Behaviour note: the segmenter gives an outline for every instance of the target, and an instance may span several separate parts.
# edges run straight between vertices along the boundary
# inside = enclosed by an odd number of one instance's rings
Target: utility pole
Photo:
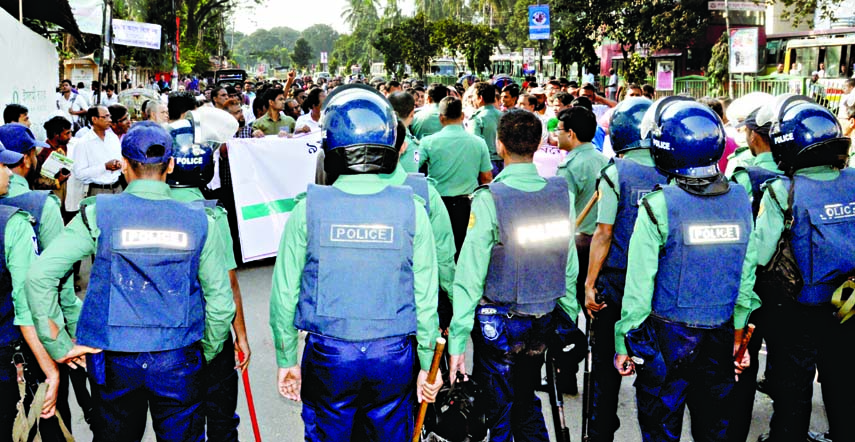
[[[173,18],[175,22],[176,29],[175,30],[175,39],[173,51],[173,58],[172,81],[171,90],[177,90],[178,78],[178,59],[179,41],[178,39],[180,34],[179,29],[179,21],[176,10],[175,4],[175,0],[172,0],[172,8]]]
[[[731,39],[730,32],[729,7],[729,0],[724,0],[724,4],[725,8],[724,13],[726,23],[726,27],[728,46],[728,97],[732,99],[733,97],[733,81],[732,74],[730,71],[730,50],[731,44],[730,37]],[[744,72],[743,75],[743,81],[744,79]]]

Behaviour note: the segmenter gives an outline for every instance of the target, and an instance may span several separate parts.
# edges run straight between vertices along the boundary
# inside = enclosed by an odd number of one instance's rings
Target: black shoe
[[[577,396],[579,393],[577,382],[577,378],[576,373],[568,374],[562,373],[562,376],[560,376],[559,385],[559,389],[562,394],[573,396]]]
[[[830,433],[826,432],[825,433],[815,432],[810,432],[809,430],[807,437],[807,442],[832,442],[830,437]]]

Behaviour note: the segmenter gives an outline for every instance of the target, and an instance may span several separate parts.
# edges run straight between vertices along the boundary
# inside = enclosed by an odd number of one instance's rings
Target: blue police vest
[[[654,167],[646,166],[631,160],[626,160],[614,157],[613,161],[617,169],[619,181],[618,185],[620,194],[615,221],[613,228],[613,236],[610,249],[603,267],[618,270],[625,270],[627,265],[627,258],[629,242],[635,223],[641,201],[644,195],[652,191],[657,184],[667,184],[667,178]]]
[[[414,289],[413,260],[413,243],[415,235],[415,208],[412,189],[401,186],[388,186],[378,193],[363,195],[349,194],[331,186],[310,185],[307,192],[306,207],[307,231],[307,252],[295,322],[296,328],[330,337],[350,341],[360,341],[415,334],[417,326]]]
[[[726,194],[715,196],[701,196],[693,195],[672,184],[662,187],[668,211],[668,237],[663,250],[660,254],[652,304],[653,313],[668,320],[696,327],[718,327],[732,318],[750,233],[753,225],[748,197],[743,187],[729,182],[729,190]]]
[[[0,206],[0,347],[6,346],[23,338],[18,327],[14,325],[15,311],[12,296],[13,289],[11,275],[8,269],[5,253],[5,232],[6,226],[9,220],[14,214],[18,212],[18,209],[6,206]],[[5,363],[8,361],[1,361]]]
[[[753,217],[756,219],[759,211],[759,207],[762,200],[763,192],[761,186],[767,181],[781,175],[761,167],[751,166],[743,169],[748,175],[752,188],[752,192],[751,196]]]
[[[409,173],[407,176],[403,185],[411,187],[414,193],[425,200],[425,205],[428,215],[430,215],[430,203],[429,188],[427,179],[422,173]]]
[[[27,212],[35,218],[35,223],[33,227],[38,241],[39,252],[41,252],[43,249],[39,235],[40,222],[44,206],[47,199],[51,191],[29,191],[14,197],[8,197],[0,199],[0,204],[16,207]]]
[[[204,301],[198,276],[199,260],[207,235],[207,220],[203,206],[170,200],[151,200],[124,193],[119,195],[97,195],[96,200],[96,219],[100,234],[89,287],[79,319],[77,335],[80,344],[113,351],[130,352],[162,351],[185,347],[202,339],[204,328]]]
[[[495,202],[500,240],[492,249],[490,263],[486,277],[484,295],[491,302],[511,306],[511,310],[517,313],[533,315],[541,315],[552,312],[556,301],[565,295],[565,277],[569,243],[574,232],[574,226],[569,214],[570,207],[567,183],[562,177],[548,178],[545,188],[535,192],[527,192],[515,189],[500,182],[492,183],[488,186]]]
[[[849,276],[855,275],[855,188],[855,169],[842,169],[837,179],[830,181],[820,181],[797,175],[794,189],[792,243],[795,257],[804,280],[804,286],[799,297],[798,302],[808,305],[819,305],[829,303],[833,293]],[[789,188],[789,180],[783,179],[785,185]]]

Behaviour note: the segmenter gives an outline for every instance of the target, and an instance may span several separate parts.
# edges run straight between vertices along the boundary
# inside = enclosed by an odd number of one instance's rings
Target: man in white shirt
[[[85,99],[72,91],[72,82],[67,79],[62,81],[59,95],[57,96],[56,105],[57,109],[64,113],[67,118],[74,123],[74,131],[83,126],[82,118],[86,115],[87,104]]]
[[[848,109],[855,106],[855,79],[848,79],[844,82],[843,91],[844,93],[841,97],[839,103],[838,113],[837,117],[841,122],[848,121]]]
[[[616,100],[617,93],[618,87],[617,89],[618,83],[618,76],[613,68],[609,68],[609,78],[607,88],[607,98],[611,100]]]
[[[87,115],[91,123],[91,131],[84,136],[76,146],[75,158],[72,173],[77,179],[88,186],[87,196],[92,196],[102,193],[120,193],[122,189],[119,180],[121,172],[121,146],[119,138],[110,130],[111,122],[111,117],[107,107],[101,106],[91,107]]]
[[[118,95],[115,92],[115,85],[110,84],[105,87],[105,92],[101,93],[101,105],[108,106],[119,103]]]

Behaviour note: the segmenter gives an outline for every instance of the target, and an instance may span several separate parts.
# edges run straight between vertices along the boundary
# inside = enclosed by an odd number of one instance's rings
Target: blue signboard
[[[531,5],[529,8],[529,38],[532,40],[546,40],[550,39],[550,18],[549,5]]]

